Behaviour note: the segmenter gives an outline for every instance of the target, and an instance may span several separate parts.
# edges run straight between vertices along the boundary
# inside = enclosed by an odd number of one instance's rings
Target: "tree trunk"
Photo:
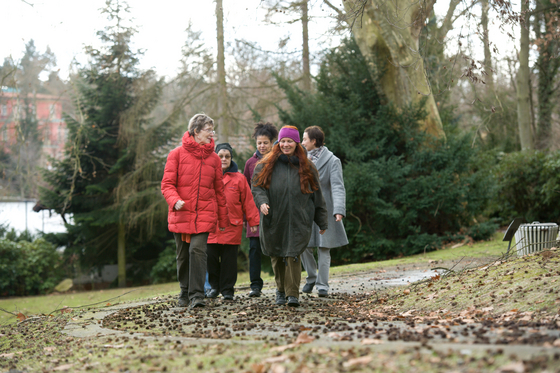
[[[361,51],[372,66],[385,72],[380,81],[381,88],[388,99],[399,108],[425,99],[424,108],[427,114],[422,126],[423,130],[438,138],[445,138],[438,109],[431,90],[426,74],[422,56],[419,51],[419,36],[427,18],[432,10],[435,0],[429,0],[425,2],[419,2],[412,0],[394,2],[382,0],[366,0],[361,1],[348,1],[344,3],[347,14],[352,14],[356,15],[352,30]],[[357,13],[360,2],[364,4],[363,13]],[[377,75],[372,78],[377,79]]]
[[[218,138],[219,142],[229,142],[229,128],[226,122],[227,114],[227,94],[226,83],[225,62],[224,39],[223,16],[223,9],[222,0],[216,0],[217,35],[218,52],[217,57],[218,87],[217,107],[218,111],[217,126]]]
[[[557,58],[560,41],[556,40],[551,29],[553,18],[559,11],[555,14],[550,11],[544,11],[543,9],[551,6],[550,2],[546,1],[537,1],[537,4],[534,24],[535,38],[539,53],[536,63],[538,71],[538,84],[537,88],[538,108],[537,133],[536,146],[539,149],[548,149],[551,141],[551,124],[553,121],[553,111],[558,102],[554,98],[556,80],[560,66],[560,58]]]
[[[125,226],[122,222],[118,224],[118,287],[122,288],[126,287],[126,251],[125,230]]]
[[[489,92],[494,93],[494,87],[492,67],[492,62],[489,41],[488,16],[489,8],[489,0],[481,0],[481,23],[483,31],[482,39],[484,47],[484,54],[485,72],[489,75],[484,79],[487,85]]]
[[[528,8],[528,3],[521,0],[521,12],[526,18],[525,22],[521,22],[520,50],[519,55],[519,69],[517,75],[517,95],[518,117],[518,121],[520,141],[522,150],[529,150],[533,149],[533,136],[531,128],[531,118],[529,94],[530,75],[529,70],[529,43],[528,16],[527,12]]]
[[[306,92],[311,90],[310,58],[309,55],[309,45],[308,22],[308,0],[303,0],[301,5],[302,13],[303,44],[303,51],[302,55],[303,65],[303,88]]]

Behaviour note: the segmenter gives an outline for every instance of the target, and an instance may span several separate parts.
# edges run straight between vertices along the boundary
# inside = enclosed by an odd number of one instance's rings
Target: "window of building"
[[[4,104],[0,106],[0,115],[3,116],[7,116],[8,114],[8,110],[7,105]]]

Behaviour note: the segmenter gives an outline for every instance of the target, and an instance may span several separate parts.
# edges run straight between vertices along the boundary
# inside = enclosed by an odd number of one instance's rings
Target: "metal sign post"
[[[511,242],[516,232],[523,221],[523,219],[521,218],[515,218],[510,224],[504,236],[503,241],[509,241],[508,247],[506,255],[507,257],[509,254],[510,249],[511,245]]]

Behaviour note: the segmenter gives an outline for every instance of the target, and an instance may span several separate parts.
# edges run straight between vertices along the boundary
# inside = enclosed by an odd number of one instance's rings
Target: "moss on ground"
[[[491,308],[493,313],[499,314],[515,310],[515,312],[533,312],[536,319],[547,315],[560,314],[560,252],[558,248],[523,257],[514,257],[507,260],[501,260],[493,261],[479,267],[453,273],[442,277],[436,276],[432,279],[403,288],[394,289],[388,292],[387,297],[390,304],[405,312],[412,309],[426,313],[444,309],[454,313],[473,307],[478,309]]]

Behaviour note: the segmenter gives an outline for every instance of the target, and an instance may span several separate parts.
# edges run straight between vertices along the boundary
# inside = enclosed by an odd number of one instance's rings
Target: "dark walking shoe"
[[[311,293],[315,284],[315,282],[311,283],[307,283],[303,286],[302,291],[302,292],[307,293]]]
[[[261,291],[258,289],[252,289],[249,294],[248,296],[251,297],[260,297],[261,295]]]
[[[319,289],[318,292],[318,296],[321,297],[327,297],[328,295],[328,291],[324,289]]]
[[[282,305],[286,304],[286,297],[284,292],[279,292],[277,289],[276,294],[276,304],[278,305]]]
[[[206,298],[210,298],[212,299],[217,298],[219,294],[218,290],[214,289],[209,289],[206,294]]]
[[[205,303],[203,298],[201,298],[195,297],[197,298],[193,298],[190,303],[189,308],[192,308],[205,307]]]
[[[178,300],[178,307],[187,307],[189,305],[189,301],[188,298],[184,297],[185,298],[181,297]]]
[[[227,294],[225,295],[223,295],[223,300],[232,301],[233,299],[233,295]]]
[[[288,306],[295,307],[299,307],[300,305],[298,298],[292,296],[288,296],[287,298],[287,302]]]

